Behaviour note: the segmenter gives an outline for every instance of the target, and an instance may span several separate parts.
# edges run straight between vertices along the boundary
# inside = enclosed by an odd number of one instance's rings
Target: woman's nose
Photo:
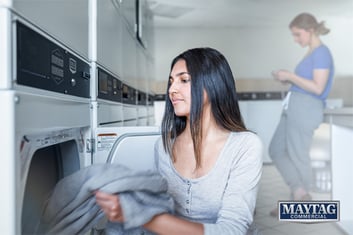
[[[178,87],[176,83],[177,82],[173,82],[173,84],[172,82],[169,88],[169,92],[170,94],[175,93],[177,93],[178,89]]]

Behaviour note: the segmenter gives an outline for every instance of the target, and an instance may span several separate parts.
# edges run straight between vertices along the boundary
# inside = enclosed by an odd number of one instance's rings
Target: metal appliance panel
[[[0,44],[0,89],[7,89],[11,88],[11,79],[6,79],[11,77],[11,69],[12,61],[11,52],[12,46],[11,48],[12,43],[11,22],[11,14],[9,10],[5,8],[0,8],[0,33],[1,37]]]
[[[123,126],[123,115],[122,102],[123,98],[122,91],[123,84],[118,77],[98,66],[98,84],[97,111],[93,115],[97,115],[97,126],[102,125]]]
[[[31,158],[37,149],[48,146],[75,139],[80,139],[81,150],[80,161],[80,166],[85,166],[91,164],[91,153],[86,153],[84,148],[86,145],[86,140],[90,138],[90,125],[89,104],[87,100],[79,97],[75,100],[67,98],[55,96],[52,92],[38,92],[39,94],[29,93],[11,90],[0,91],[0,104],[4,109],[3,118],[0,127],[1,130],[0,139],[4,145],[2,149],[3,155],[1,177],[8,179],[0,182],[0,186],[7,192],[2,199],[7,202],[2,212],[7,215],[6,218],[0,221],[0,225],[4,234],[21,234],[21,216],[25,182],[26,180],[26,173],[31,162]],[[74,134],[67,129],[81,129],[85,131]]]
[[[99,104],[97,114],[98,126],[122,126],[123,124],[123,111],[122,104],[120,103],[116,103],[105,101],[99,101]]]
[[[127,59],[127,56],[122,53],[124,45],[123,40],[124,33],[129,33],[124,31],[126,27],[122,18],[120,8],[111,0],[98,0],[97,3],[97,62],[107,68],[114,73],[122,77],[123,73],[122,61]]]
[[[41,149],[51,146],[59,146],[61,147],[50,148],[38,157],[47,163],[54,163],[54,158],[48,162],[46,156],[54,152],[61,156],[59,152],[70,158],[74,156],[68,152],[79,146],[79,165],[76,169],[91,164],[91,152],[86,152],[86,145],[91,139],[90,123],[90,110],[89,87],[78,83],[74,90],[67,89],[68,92],[60,92],[50,87],[43,82],[39,82],[33,70],[34,74],[29,73],[23,74],[21,69],[28,69],[39,60],[42,71],[50,71],[51,67],[49,61],[53,62],[51,53],[44,53],[47,59],[40,58],[36,56],[32,58],[27,57],[35,50],[40,49],[46,50],[48,45],[64,45],[27,21],[23,18],[18,16],[8,9],[1,8],[1,20],[1,24],[7,26],[4,30],[6,40],[1,42],[1,48],[10,42],[10,46],[0,58],[6,61],[6,65],[1,75],[1,81],[7,81],[0,89],[0,105],[3,109],[2,119],[0,123],[1,134],[0,139],[4,145],[2,149],[4,156],[2,163],[1,177],[8,180],[0,181],[0,186],[7,192],[2,199],[7,203],[2,212],[7,215],[0,223],[3,234],[21,234],[33,228],[30,222],[23,226],[22,211],[24,205],[29,206],[24,198],[27,179],[27,173],[31,172],[29,168],[32,164],[31,158]],[[44,43],[38,43],[36,39],[27,41],[32,45],[26,45],[26,49],[22,50],[28,38],[23,36],[21,31],[21,36],[17,37],[16,29],[23,29],[30,34]],[[69,58],[81,59],[76,64],[76,69],[80,71],[80,64],[88,65],[82,58],[66,47],[62,51],[66,52]],[[70,172],[72,164],[64,160],[63,165],[63,172]],[[63,72],[63,80],[68,81],[76,77]],[[60,64],[66,59],[60,60],[56,57],[54,61]],[[45,164],[34,164],[44,170]],[[41,188],[42,182],[34,183],[37,187]],[[22,60],[25,56],[26,60],[17,63],[17,59]],[[34,179],[47,179],[42,176]],[[69,70],[74,68],[71,63]],[[40,173],[36,168],[33,172]],[[72,83],[67,86],[72,88]],[[29,211],[33,210],[26,207]]]
[[[154,145],[156,141],[160,136],[160,128],[156,126],[141,126],[139,127],[117,127],[115,128],[105,127],[97,129],[96,137],[97,141],[96,152],[93,158],[93,163],[101,163],[106,162],[122,164],[127,166],[135,170],[146,170],[153,169],[154,165]]]
[[[89,98],[90,96],[90,65],[70,52],[29,27],[17,20],[16,24],[17,54],[16,58],[17,62],[16,67],[16,80],[17,84],[34,87],[66,94]]]
[[[88,8],[89,1],[85,0],[77,0],[73,1],[63,0],[50,1],[46,0],[13,0],[13,11],[17,13],[30,22],[36,25],[47,33],[68,46],[72,50],[88,59],[88,15],[89,11]]]
[[[119,77],[115,76],[114,75],[99,67],[98,68],[98,95],[97,95],[99,99],[107,100],[121,103],[123,98],[123,84],[120,80]]]

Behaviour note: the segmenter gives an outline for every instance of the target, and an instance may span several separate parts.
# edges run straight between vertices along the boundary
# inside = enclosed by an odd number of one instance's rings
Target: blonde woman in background
[[[301,13],[294,18],[289,25],[290,29],[295,41],[302,47],[307,47],[308,50],[293,72],[282,69],[272,72],[273,77],[280,82],[291,84],[288,94],[284,102],[284,106],[280,121],[270,144],[269,151],[271,158],[287,184],[290,187],[292,200],[311,200],[311,196],[309,193],[311,185],[312,173],[309,152],[314,131],[323,120],[323,113],[325,105],[325,101],[331,89],[333,80],[334,70],[333,59],[329,48],[321,41],[320,36],[329,33],[329,29],[325,27],[324,22],[318,22],[314,16],[308,13]],[[277,216],[278,211],[276,209],[269,213],[273,216]]]

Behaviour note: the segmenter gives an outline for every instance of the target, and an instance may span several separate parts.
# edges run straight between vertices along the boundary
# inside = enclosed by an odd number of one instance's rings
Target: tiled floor
[[[307,224],[278,221],[278,219],[270,216],[269,212],[276,207],[278,200],[289,200],[289,191],[278,171],[272,164],[265,164],[263,170],[263,171],[256,209],[255,222],[257,229],[264,235],[299,235],[297,234],[306,235],[346,235],[334,222],[326,223]],[[311,194],[314,200],[330,200],[330,193],[316,193],[312,192]]]

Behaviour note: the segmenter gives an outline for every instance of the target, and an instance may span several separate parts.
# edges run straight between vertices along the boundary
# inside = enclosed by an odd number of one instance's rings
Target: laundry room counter
[[[345,126],[353,128],[353,107],[341,107],[343,108],[325,109],[324,114],[324,118],[325,122],[336,125]]]
[[[332,177],[332,200],[340,200],[340,220],[337,224],[348,234],[353,234],[353,200],[352,202],[353,194],[353,190],[350,181],[353,177],[353,134],[353,107],[341,107],[343,108],[327,109],[325,110],[324,115],[325,122],[330,123],[331,129],[331,155]]]

